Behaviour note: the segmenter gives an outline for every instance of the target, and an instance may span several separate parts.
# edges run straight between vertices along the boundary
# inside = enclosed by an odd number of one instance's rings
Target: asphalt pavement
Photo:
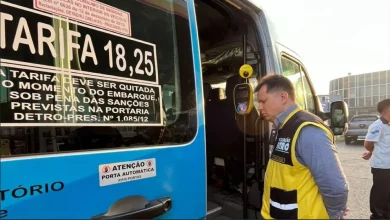
[[[348,214],[347,219],[369,219],[370,214],[369,207],[369,197],[370,191],[372,184],[372,178],[369,161],[362,159],[361,156],[365,151],[363,144],[363,142],[353,143],[350,145],[346,145],[342,139],[337,142],[337,148],[340,160],[344,171],[347,177],[349,183],[350,191],[349,196],[348,207],[350,210]]]

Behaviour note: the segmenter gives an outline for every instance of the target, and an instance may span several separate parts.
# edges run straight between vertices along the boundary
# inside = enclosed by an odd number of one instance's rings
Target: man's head
[[[273,122],[279,114],[283,112],[288,108],[295,103],[295,93],[293,85],[289,79],[281,75],[268,75],[260,80],[258,85],[255,90],[255,92],[259,92],[257,96],[259,105],[258,107],[261,114],[263,118],[271,122]]]
[[[377,108],[378,112],[382,115],[381,116],[388,120],[390,120],[390,99],[386,99],[381,101],[377,104]]]

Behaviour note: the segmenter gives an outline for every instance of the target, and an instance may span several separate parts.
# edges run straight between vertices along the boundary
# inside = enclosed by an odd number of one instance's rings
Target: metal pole
[[[247,171],[246,173],[247,167],[247,157],[246,138],[246,115],[244,115],[244,138],[243,155],[244,153],[243,162],[244,164],[243,169],[244,173],[243,178],[244,176],[243,183],[243,218],[246,219],[248,218],[248,204],[247,185]],[[247,60],[246,61],[247,55],[247,37],[245,33],[243,36],[243,63],[246,64]],[[245,79],[245,83],[249,82],[247,81],[249,80]]]

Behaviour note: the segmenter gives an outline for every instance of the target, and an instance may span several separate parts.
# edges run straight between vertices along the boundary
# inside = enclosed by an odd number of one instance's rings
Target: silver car
[[[364,140],[368,131],[368,127],[374,122],[379,119],[379,116],[374,114],[365,114],[363,115],[357,115],[353,117],[352,118],[349,122],[348,125],[348,130],[344,135],[345,143],[349,145],[352,141],[363,140]]]

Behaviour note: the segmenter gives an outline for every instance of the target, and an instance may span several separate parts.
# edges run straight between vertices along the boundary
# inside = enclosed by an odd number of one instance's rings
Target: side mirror
[[[331,113],[330,111],[331,119],[331,125],[330,125],[335,136],[336,135],[342,135],[345,129],[345,125],[347,122],[349,113],[347,104],[343,101],[337,101],[332,103],[331,104]]]

